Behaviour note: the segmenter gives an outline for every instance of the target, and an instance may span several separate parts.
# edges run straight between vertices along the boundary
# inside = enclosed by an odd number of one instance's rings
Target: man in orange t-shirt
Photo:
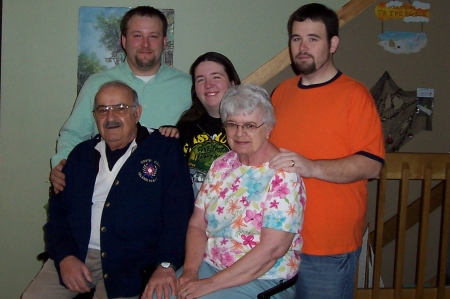
[[[336,13],[323,5],[314,3],[302,6],[291,15],[288,24],[290,52],[294,64],[300,75],[285,81],[278,86],[272,97],[277,123],[271,134],[270,140],[281,148],[281,152],[271,160],[270,167],[298,173],[304,178],[308,200],[306,205],[303,232],[304,243],[297,285],[297,298],[353,298],[354,276],[361,246],[367,206],[367,191],[366,184],[368,179],[377,177],[384,162],[384,143],[380,120],[373,99],[365,86],[342,73],[333,65],[332,55],[336,51],[339,41],[338,35],[339,23]]]

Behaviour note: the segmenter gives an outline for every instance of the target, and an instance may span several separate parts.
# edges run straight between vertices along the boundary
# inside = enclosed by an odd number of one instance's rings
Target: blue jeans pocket
[[[316,256],[304,254],[301,255],[301,262],[299,270],[299,277],[296,286],[296,299],[314,299],[318,298],[325,299],[352,299],[354,290],[354,277],[358,260],[360,254],[361,248],[357,250],[349,253],[325,256]]]

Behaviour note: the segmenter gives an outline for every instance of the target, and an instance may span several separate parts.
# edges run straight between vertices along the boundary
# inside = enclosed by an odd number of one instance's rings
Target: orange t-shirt
[[[373,98],[365,86],[343,74],[339,73],[327,83],[299,87],[300,76],[287,80],[277,87],[272,98],[277,123],[271,134],[270,139],[276,146],[296,152],[311,160],[324,159],[336,159],[355,154],[361,154],[384,163],[384,142],[380,119]],[[356,250],[361,245],[367,207],[367,180],[346,184],[333,183],[311,178],[304,178],[307,198],[303,232],[304,244],[302,252],[315,255],[327,255],[344,253]]]

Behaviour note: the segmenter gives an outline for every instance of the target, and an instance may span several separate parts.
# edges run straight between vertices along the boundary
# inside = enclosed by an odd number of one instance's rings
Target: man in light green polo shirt
[[[99,132],[91,115],[95,96],[100,86],[108,81],[119,80],[133,88],[137,93],[144,111],[140,120],[143,125],[149,128],[158,128],[163,125],[175,125],[181,113],[188,109],[191,104],[190,90],[191,86],[191,79],[189,75],[164,64],[160,59],[167,42],[167,21],[163,13],[153,7],[145,6],[139,6],[128,11],[121,20],[121,37],[122,45],[127,55],[125,62],[103,72],[90,76],[79,93],[71,115],[61,129],[57,144],[57,152],[51,159],[52,169],[50,177],[55,192],[61,191],[65,186],[64,175],[61,171],[70,152],[77,144],[94,136]]]

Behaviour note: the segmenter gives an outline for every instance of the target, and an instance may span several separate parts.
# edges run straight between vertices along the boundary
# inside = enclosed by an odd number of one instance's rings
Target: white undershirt
[[[148,82],[156,76],[154,75],[150,75],[152,76],[135,76],[140,79],[146,83]]]
[[[115,164],[111,170],[109,170],[105,149],[106,145],[102,139],[94,148],[99,151],[101,156],[99,162],[99,170],[96,179],[92,199],[91,230],[91,234],[88,248],[100,250],[100,227],[103,208],[111,187],[119,171],[137,145],[134,139],[127,150],[119,160]]]

